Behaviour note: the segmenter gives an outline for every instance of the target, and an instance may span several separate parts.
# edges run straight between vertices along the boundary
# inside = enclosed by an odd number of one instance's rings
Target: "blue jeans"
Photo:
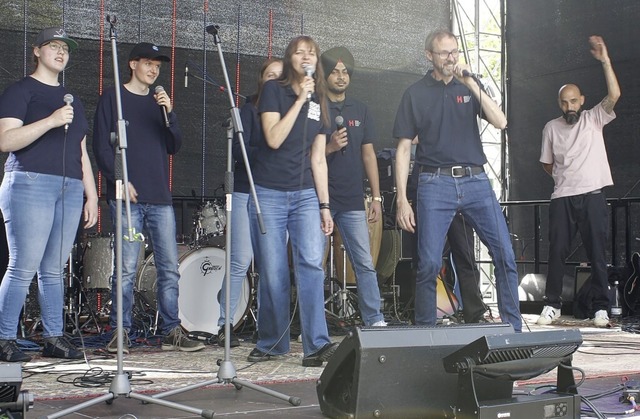
[[[353,268],[357,283],[358,303],[363,321],[366,327],[376,322],[384,320],[384,316],[380,311],[380,293],[377,278],[377,273],[374,267],[370,249],[369,236],[366,211],[332,211],[332,216],[342,238],[345,249]]]
[[[248,207],[249,193],[233,192],[232,197],[231,229],[230,270],[229,277],[231,282],[230,309],[229,317],[232,324],[241,294],[243,285],[246,279],[247,270],[251,264],[253,253],[249,220]],[[226,296],[225,288],[226,275],[220,295],[220,316],[218,320],[218,326],[221,327],[225,325],[225,318]]]
[[[140,203],[131,203],[131,223],[136,232],[145,231],[152,245],[157,276],[157,305],[161,323],[161,331],[165,335],[180,324],[178,312],[179,280],[177,243],[174,211],[172,205],[159,205]],[[122,237],[122,289],[123,329],[131,330],[132,322],[133,290],[137,272],[137,265],[142,243],[138,241],[130,242]],[[112,278],[112,307],[110,315],[110,323],[113,328],[117,325],[117,303],[116,299],[117,285],[116,268]],[[122,234],[129,236],[128,223],[124,202],[122,208]],[[109,203],[114,227],[116,224],[116,202],[110,199]]]
[[[0,187],[0,204],[5,222],[9,254],[9,263],[0,288],[0,339],[11,340],[16,338],[19,316],[31,283],[36,272],[38,276],[38,298],[43,326],[43,338],[63,336],[64,284],[64,268],[72,248],[80,221],[83,203],[83,185],[81,180],[65,178],[63,187],[63,177],[29,172],[6,172]]]
[[[252,240],[256,247],[256,262],[260,276],[258,298],[259,326],[257,348],[262,352],[278,355],[288,353],[290,349],[289,337],[291,280],[287,244],[287,236],[291,244],[292,254],[292,267],[296,286],[302,334],[303,351],[305,356],[314,353],[330,342],[324,311],[324,268],[323,264],[325,237],[322,232],[319,205],[315,189],[305,189],[297,191],[281,191],[255,186],[263,218],[266,234],[261,234],[256,216],[255,203],[250,199],[249,209]]]
[[[495,267],[498,307],[502,319],[512,325],[515,331],[521,331],[521,321],[518,296],[518,279],[514,255],[507,226],[494,192],[491,188],[486,173],[456,178],[435,173],[420,173],[417,194],[418,208],[418,245],[419,257],[416,284],[416,299],[415,320],[417,325],[433,325],[436,321],[436,278],[442,263],[442,252],[448,229],[457,211],[461,212],[469,224],[474,228],[482,242],[487,246]]]

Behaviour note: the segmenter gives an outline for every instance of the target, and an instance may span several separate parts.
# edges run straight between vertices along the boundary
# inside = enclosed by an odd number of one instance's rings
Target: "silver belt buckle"
[[[451,176],[455,178],[457,178],[465,176],[466,172],[466,171],[463,166],[453,166],[451,169]],[[462,170],[462,174],[456,175],[456,170]]]

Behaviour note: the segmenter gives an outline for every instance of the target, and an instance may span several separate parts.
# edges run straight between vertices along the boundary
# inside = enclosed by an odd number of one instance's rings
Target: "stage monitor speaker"
[[[488,335],[513,333],[513,329],[509,324],[479,324],[425,327],[416,326],[373,328],[356,328],[345,337],[327,364],[317,383],[317,392],[322,413],[332,418],[454,418],[455,414],[453,407],[456,403],[458,394],[457,387],[458,375],[445,372],[442,359],[479,338]],[[512,383],[486,379],[481,379],[478,391],[484,399],[508,398],[512,396]]]

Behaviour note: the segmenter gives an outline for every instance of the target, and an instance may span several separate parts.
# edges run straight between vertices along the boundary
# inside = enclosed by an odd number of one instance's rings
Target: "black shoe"
[[[254,348],[246,359],[250,362],[262,362],[277,358],[277,356],[260,351],[258,348]]]
[[[59,337],[54,337],[46,338],[42,354],[43,357],[49,357],[67,359],[80,359],[84,357],[83,351],[78,350],[64,335]]]
[[[324,362],[328,361],[338,347],[338,343],[328,343],[319,350],[314,353],[303,358],[302,365],[306,367],[321,367]]]
[[[223,326],[218,332],[217,337],[217,341],[219,346],[224,347],[225,343],[225,337],[224,333],[225,329]],[[230,337],[230,347],[236,347],[240,346],[240,343],[238,337],[231,332]]]
[[[29,362],[32,358],[20,350],[15,340],[0,340],[0,361],[7,362]]]

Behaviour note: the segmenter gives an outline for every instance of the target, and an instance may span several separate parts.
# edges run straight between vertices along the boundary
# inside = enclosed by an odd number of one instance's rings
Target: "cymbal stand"
[[[90,400],[60,411],[46,417],[51,419],[63,417],[80,410],[104,402],[110,404],[120,396],[136,399],[146,403],[152,403],[179,410],[199,415],[205,418],[213,418],[214,411],[199,409],[133,392],[132,393],[129,377],[123,370],[123,344],[124,340],[122,294],[122,226],[122,214],[123,194],[129,229],[125,238],[129,241],[143,241],[144,237],[131,226],[131,214],[128,181],[126,154],[127,143],[126,122],[123,118],[119,76],[115,25],[116,17],[107,16],[107,20],[110,25],[110,36],[112,48],[114,75],[114,82],[116,91],[117,123],[117,132],[114,136],[115,144],[116,211],[115,248],[116,259],[115,266],[116,270],[117,332],[117,368],[108,393]]]
[[[341,320],[356,320],[358,312],[357,297],[347,287],[347,259],[346,250],[343,243],[339,246],[342,252],[342,269],[343,277],[341,285],[335,276],[335,267],[333,262],[334,258],[334,252],[333,247],[334,239],[333,234],[330,238],[330,257],[331,271],[333,274],[330,279],[330,291],[332,294],[325,300],[325,304],[330,303],[331,311],[324,309],[329,314]],[[335,309],[335,301],[339,298],[339,307],[336,314]],[[338,290],[333,291],[336,282]]]

